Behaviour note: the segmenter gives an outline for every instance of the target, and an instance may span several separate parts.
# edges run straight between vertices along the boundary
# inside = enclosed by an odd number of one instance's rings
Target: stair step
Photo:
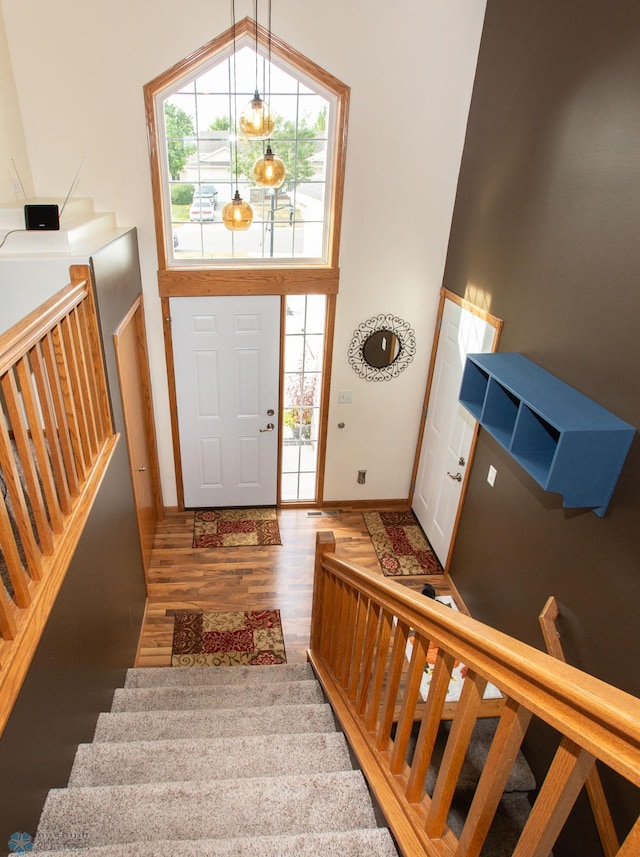
[[[219,840],[206,839],[196,840],[147,841],[83,848],[76,850],[50,851],[38,852],[43,857],[150,857],[177,857],[257,857],[319,857],[345,857],[397,857],[397,852],[387,829],[362,829],[341,832],[311,833],[296,835],[261,836]]]
[[[43,811],[35,842],[36,850],[101,845],[112,843],[149,842],[160,839],[232,838],[240,829],[248,836],[294,834],[308,832],[337,831],[373,827],[377,824],[366,784],[359,771],[345,771],[304,776],[272,777],[205,782],[112,786],[50,790]]]
[[[313,681],[272,682],[258,685],[240,686],[236,684],[204,687],[168,687],[129,689],[116,689],[111,709],[112,712],[161,710],[166,711],[205,709],[222,709],[294,704],[311,704],[324,702],[324,697],[319,682]]]
[[[238,736],[317,732],[330,732],[336,730],[331,706],[324,704],[275,706],[267,712],[261,707],[230,709],[167,712],[163,711],[141,712],[103,713],[99,715],[93,742],[125,742],[143,740],[158,740],[178,738],[202,738]]]
[[[329,733],[272,735],[267,742],[262,735],[219,739],[183,739],[168,741],[146,741],[123,743],[84,744],[79,746],[69,781],[69,787],[79,787],[160,782],[231,779],[245,777],[299,775],[352,769],[348,748],[342,733]]]
[[[263,666],[229,667],[207,667],[179,668],[171,667],[133,668],[128,670],[124,688],[225,685],[243,685],[273,682],[313,680],[315,676],[311,667],[308,663]]]

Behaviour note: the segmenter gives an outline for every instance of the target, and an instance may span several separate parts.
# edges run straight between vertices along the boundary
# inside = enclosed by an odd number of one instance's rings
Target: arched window
[[[349,88],[248,18],[244,20],[147,85],[145,91],[151,146],[151,157],[160,269],[215,269],[234,267],[253,269],[297,268],[337,269]],[[236,133],[240,113],[257,89],[269,103],[276,122],[269,140],[248,140]],[[259,187],[253,177],[253,166],[269,146],[287,168],[283,185],[277,189]],[[253,222],[247,231],[229,231],[222,221],[222,208],[237,192],[253,208]]]

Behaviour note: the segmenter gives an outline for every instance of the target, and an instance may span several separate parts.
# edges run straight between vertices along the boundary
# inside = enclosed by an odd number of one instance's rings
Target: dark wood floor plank
[[[237,547],[198,549],[192,548],[193,512],[168,511],[164,520],[158,524],[149,573],[148,601],[135,666],[166,666],[170,664],[173,623],[172,610],[224,611],[229,610],[280,609],[288,663],[305,662],[309,639],[316,531],[331,530],[336,538],[337,552],[340,557],[381,574],[379,566],[362,514],[356,511],[343,511],[338,515],[310,517],[305,509],[280,509],[277,513],[283,545],[263,547]],[[444,576],[420,576],[400,581],[418,590],[428,580],[442,594],[450,594],[450,581]]]

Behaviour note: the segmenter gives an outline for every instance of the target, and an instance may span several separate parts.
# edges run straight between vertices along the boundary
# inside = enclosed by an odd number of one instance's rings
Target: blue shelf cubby
[[[566,508],[589,507],[599,516],[604,516],[636,429],[545,370],[518,353],[468,354],[459,397],[460,402],[536,481],[544,490],[561,493]]]

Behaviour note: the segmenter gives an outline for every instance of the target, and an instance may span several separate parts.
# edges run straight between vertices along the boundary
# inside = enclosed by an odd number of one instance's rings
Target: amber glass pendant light
[[[274,155],[269,144],[268,144],[265,154],[256,161],[253,170],[253,176],[254,180],[258,186],[272,188],[278,188],[283,184],[286,173],[286,169],[282,160]]]
[[[258,29],[257,14],[258,0],[254,1],[255,48],[256,66],[255,92],[253,99],[244,107],[240,114],[239,121],[240,131],[246,139],[266,139],[270,137],[275,127],[275,120],[268,103],[261,98],[258,85]]]
[[[227,229],[234,231],[245,231],[251,226],[253,219],[253,211],[249,203],[245,202],[240,195],[239,190],[236,189],[234,197],[230,202],[226,203],[222,210],[222,220]]]
[[[236,135],[235,146],[235,171],[236,189],[233,199],[222,208],[222,222],[229,231],[245,231],[251,226],[253,219],[253,211],[249,203],[245,202],[240,195],[238,187],[238,140]],[[237,90],[236,63],[236,44],[235,35],[236,31],[235,0],[232,0],[233,28],[233,58],[234,80],[234,105]]]
[[[271,136],[274,130],[275,122],[269,106],[260,96],[259,91],[256,89],[254,97],[243,109],[239,118],[239,124],[241,132],[246,139],[265,139]]]
[[[274,155],[269,142],[263,156],[256,161],[253,170],[253,179],[259,187],[278,188],[283,184],[286,173],[286,169],[282,160]],[[271,77],[271,0],[269,0],[268,47],[269,96],[270,95]]]

